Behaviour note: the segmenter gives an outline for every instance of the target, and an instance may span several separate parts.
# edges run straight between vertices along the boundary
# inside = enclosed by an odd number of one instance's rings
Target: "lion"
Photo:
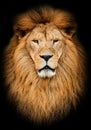
[[[50,121],[50,122],[55,120],[59,117],[62,119],[66,117],[69,113],[72,108],[75,109],[80,99],[84,92],[86,75],[85,77],[85,51],[78,38],[77,31],[77,23],[75,17],[70,12],[63,10],[45,6],[46,7],[41,7],[29,10],[17,16],[14,25],[14,34],[5,50],[4,56],[4,72],[5,84],[10,101],[13,102],[19,112],[30,120],[32,120],[35,122],[43,122]]]

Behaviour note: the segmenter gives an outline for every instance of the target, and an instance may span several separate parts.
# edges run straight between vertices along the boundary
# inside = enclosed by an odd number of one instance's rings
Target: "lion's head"
[[[39,122],[45,120],[52,120],[59,115],[61,117],[63,117],[70,111],[71,107],[76,107],[77,103],[79,100],[80,94],[81,96],[83,91],[84,86],[85,74],[85,58],[84,51],[82,47],[77,38],[77,26],[75,20],[71,14],[67,12],[60,10],[55,9],[48,7],[44,7],[37,10],[32,10],[18,16],[15,22],[14,29],[14,35],[5,51],[5,66],[4,64],[5,78],[6,85],[9,90],[8,94],[12,101],[15,102],[18,109],[21,113],[25,115],[29,118],[35,121]]]

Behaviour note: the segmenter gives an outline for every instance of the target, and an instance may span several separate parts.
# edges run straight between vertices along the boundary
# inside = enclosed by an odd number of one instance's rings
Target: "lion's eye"
[[[39,44],[39,41],[37,40],[32,40],[33,42]]]
[[[57,42],[60,40],[57,39],[53,40],[53,44],[57,43]]]

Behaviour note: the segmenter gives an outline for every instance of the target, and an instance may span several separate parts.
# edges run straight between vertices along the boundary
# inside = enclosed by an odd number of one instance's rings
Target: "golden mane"
[[[76,25],[75,18],[70,13],[65,11],[56,9],[49,7],[44,7],[42,8],[37,8],[34,10],[30,10],[16,17],[14,26],[14,30],[17,31],[24,31],[26,32],[33,29],[37,24],[39,24],[44,23],[42,24],[49,23],[54,23],[58,28],[63,29],[76,29],[77,23]]]
[[[76,30],[77,25],[72,15],[69,13],[61,10],[55,9],[48,7],[42,7],[44,8],[40,8],[37,10],[31,10],[18,16],[16,19],[14,26],[14,35],[5,51],[5,62],[4,67],[5,79],[5,83],[8,89],[9,89],[8,94],[9,97],[11,101],[15,103],[20,112],[28,117],[28,118],[38,122],[45,120],[49,121],[55,120],[55,117],[63,117],[68,114],[71,108],[72,107],[76,107],[77,104],[79,100],[79,98],[83,93],[84,89],[85,75],[85,53],[83,48],[77,39]],[[28,35],[30,35],[26,33],[32,32],[32,31],[37,25],[42,24],[41,23],[45,25],[47,23],[51,23],[55,25],[60,32],[62,31],[63,36],[65,40],[64,48],[63,52],[62,57],[60,57],[58,62],[58,66],[56,70],[57,74],[54,77],[50,78],[42,78],[37,75],[36,70],[34,66],[34,63],[25,46]]]

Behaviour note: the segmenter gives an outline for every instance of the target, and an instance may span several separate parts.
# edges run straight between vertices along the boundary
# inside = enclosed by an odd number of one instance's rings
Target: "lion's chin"
[[[54,76],[55,76],[56,72],[55,69],[50,68],[49,66],[45,66],[45,67],[41,69],[38,71],[38,75],[43,78],[50,78]]]

